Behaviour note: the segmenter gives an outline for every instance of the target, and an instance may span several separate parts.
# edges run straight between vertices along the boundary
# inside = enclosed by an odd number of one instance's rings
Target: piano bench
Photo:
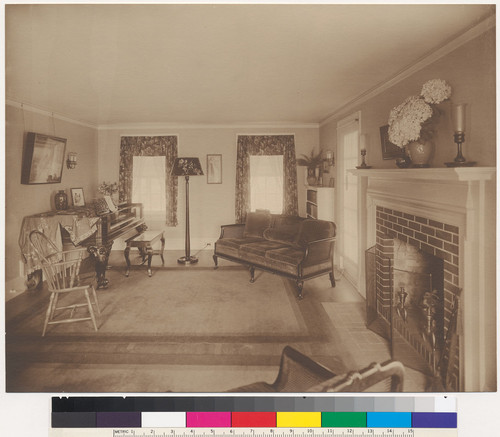
[[[124,254],[127,265],[126,276],[129,277],[130,267],[129,251],[133,247],[137,247],[142,257],[142,263],[143,265],[147,256],[148,262],[148,277],[152,276],[151,264],[152,256],[158,253],[161,257],[162,265],[164,265],[164,259],[163,255],[165,243],[164,232],[163,230],[148,230],[127,240],[126,241],[126,247],[124,251]],[[157,241],[161,241],[161,249],[155,252],[152,247]]]

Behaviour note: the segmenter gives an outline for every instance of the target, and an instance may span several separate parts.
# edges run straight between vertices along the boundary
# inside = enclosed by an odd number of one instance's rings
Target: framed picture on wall
[[[207,154],[207,184],[222,184],[222,154]]]
[[[21,182],[23,184],[42,184],[61,183],[62,171],[64,160],[66,144],[67,139],[30,132],[28,131],[23,152]]]
[[[71,195],[73,206],[85,206],[85,204],[84,193],[83,188],[71,188]]]
[[[404,153],[403,149],[394,144],[389,141],[388,132],[389,125],[385,125],[380,128],[380,132],[382,151],[382,155],[384,160],[399,158],[404,156]]]

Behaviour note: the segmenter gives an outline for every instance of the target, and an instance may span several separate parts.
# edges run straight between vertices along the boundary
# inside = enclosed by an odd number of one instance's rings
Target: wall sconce
[[[67,162],[66,160],[67,168],[69,169],[73,169],[76,167],[77,163],[77,154],[74,152],[69,152],[68,155]]]
[[[327,150],[326,153],[326,161],[329,166],[334,166],[335,163],[333,151],[329,150]]]

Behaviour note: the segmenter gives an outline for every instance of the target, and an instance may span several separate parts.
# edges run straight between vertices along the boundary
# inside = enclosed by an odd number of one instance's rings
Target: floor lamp
[[[174,165],[173,172],[173,176],[184,176],[186,183],[186,213],[185,248],[185,256],[178,259],[178,263],[183,264],[193,264],[198,262],[198,259],[194,256],[190,256],[190,234],[189,211],[189,176],[198,176],[204,174],[202,170],[200,162],[198,158],[189,157],[185,158],[176,158]]]

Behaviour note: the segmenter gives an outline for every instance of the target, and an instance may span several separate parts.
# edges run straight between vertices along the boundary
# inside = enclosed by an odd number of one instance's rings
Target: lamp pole
[[[186,218],[185,241],[185,259],[184,263],[191,263],[196,261],[192,260],[190,254],[190,230],[189,207],[189,175],[185,175],[186,185]]]

